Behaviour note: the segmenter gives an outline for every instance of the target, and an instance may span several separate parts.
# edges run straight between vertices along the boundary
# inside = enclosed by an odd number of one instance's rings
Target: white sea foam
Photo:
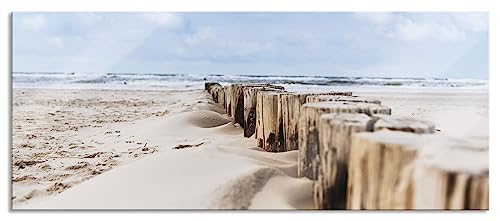
[[[69,73],[56,72],[54,73],[43,72],[14,72],[12,76],[13,78],[13,87],[18,88],[53,88],[76,89],[128,89],[137,90],[141,89],[156,90],[189,90],[202,88],[203,82],[210,81],[219,82],[223,84],[238,83],[269,83],[285,85],[288,90],[299,91],[310,91],[330,89],[342,89],[344,88],[366,90],[399,90],[403,89],[414,90],[445,90],[452,89],[456,90],[479,91],[487,92],[488,88],[488,81],[476,79],[419,78],[346,77],[330,76],[291,76],[269,75],[232,75],[210,74],[180,74],[158,73]]]

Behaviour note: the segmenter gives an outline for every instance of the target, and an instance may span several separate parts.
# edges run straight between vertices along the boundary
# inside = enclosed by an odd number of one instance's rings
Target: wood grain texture
[[[487,141],[482,143],[444,137],[435,136],[435,139],[427,139],[425,142],[425,147],[416,163],[412,181],[414,189],[413,209],[463,209],[484,210],[489,209],[489,153]]]
[[[282,91],[282,89],[278,87],[270,86],[263,86],[261,87],[243,87],[244,105],[244,111],[243,116],[244,120],[243,125],[244,133],[244,137],[250,137],[255,134],[257,121],[257,91]],[[258,110],[262,111],[262,108]]]
[[[314,193],[315,199],[315,204],[318,209],[345,209],[347,206],[347,185],[349,177],[348,168],[352,137],[355,133],[362,132],[371,132],[386,129],[398,131],[404,131],[416,133],[433,133],[435,130],[433,124],[426,121],[388,115],[376,115],[370,116],[363,114],[326,114],[321,116],[319,125],[320,155],[320,167],[318,179],[315,183]]]
[[[314,184],[314,202],[317,209],[346,209],[347,187],[347,164],[351,138],[352,134],[360,132],[367,131],[372,118],[365,114],[333,113],[335,114],[325,114],[320,117],[318,128],[319,149],[319,162],[320,168],[318,172],[318,177]]]
[[[348,208],[353,209],[488,209],[488,153],[487,148],[476,148],[477,144],[436,134],[422,134],[385,130],[381,130],[373,133],[360,133],[353,136],[349,163],[348,196]]]
[[[232,87],[229,85],[223,87],[224,91],[224,97],[225,95],[224,101],[225,99],[224,105],[226,113],[230,118],[231,116],[232,96],[233,95],[232,91]]]
[[[284,147],[286,151],[293,150],[298,150],[298,121],[300,114],[300,109],[303,104],[306,103],[306,99],[311,96],[317,96],[321,95],[330,96],[351,96],[353,92],[345,92],[329,91],[331,92],[317,93],[285,93],[281,95],[280,100],[280,106],[283,120],[284,138]]]
[[[313,180],[317,180],[317,174],[319,167],[319,145],[318,126],[320,115],[328,113],[353,113],[376,114],[390,114],[392,109],[377,104],[369,103],[332,102],[319,102],[317,103],[306,103],[301,108],[299,120],[299,152],[298,173],[299,177],[305,176]]]
[[[279,108],[279,102],[280,92],[272,91],[258,91],[257,94],[257,105],[256,109],[257,113],[256,134],[257,141],[258,143],[258,147],[270,152],[279,152],[283,151],[282,146],[283,142],[280,138],[280,134],[282,134],[282,126],[280,113]]]
[[[412,192],[413,186],[409,181],[412,176],[412,169],[418,154],[419,145],[418,144],[421,140],[420,135],[412,133],[385,130],[372,133],[359,133],[353,136],[348,167],[348,193],[347,208],[352,209],[403,209],[412,208]]]

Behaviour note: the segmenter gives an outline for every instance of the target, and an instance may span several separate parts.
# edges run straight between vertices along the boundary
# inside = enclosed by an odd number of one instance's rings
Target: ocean
[[[202,89],[205,81],[218,82],[224,85],[234,83],[270,83],[284,86],[291,91],[341,90],[346,89],[372,90],[423,91],[449,90],[454,91],[469,91],[488,92],[488,81],[477,79],[422,78],[397,78],[375,77],[353,77],[331,76],[290,76],[268,75],[251,75],[191,74],[145,73],[91,73],[59,72],[12,72],[12,82],[13,88],[36,88],[59,89],[104,89],[127,90],[191,90]]]

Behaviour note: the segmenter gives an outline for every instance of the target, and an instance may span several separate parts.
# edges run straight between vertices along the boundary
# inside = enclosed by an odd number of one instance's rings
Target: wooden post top
[[[291,95],[295,95],[299,96],[301,95],[310,96],[322,96],[320,95],[329,96],[352,96],[352,92],[333,91],[332,91],[327,91],[329,92],[289,92],[287,93]]]
[[[332,109],[336,109],[341,111],[350,112],[358,111],[360,112],[363,110],[369,110],[373,111],[374,114],[379,113],[390,114],[391,112],[391,108],[380,105],[371,103],[365,103],[345,102],[329,101],[327,102],[320,102],[306,103],[301,107],[305,109],[308,108],[323,109],[327,110]]]
[[[423,139],[426,139],[421,137],[425,135],[418,134],[399,131],[381,130],[374,132],[363,132],[355,134],[354,137],[355,139],[368,140],[372,143],[375,143],[395,146],[399,146],[406,149],[412,150],[416,150],[422,148],[421,144]]]
[[[478,175],[483,175],[488,176],[489,166],[489,147],[487,141],[482,142],[451,138],[441,135],[434,135],[426,137],[428,138],[421,144],[426,147],[421,152],[418,162],[420,165],[424,165],[436,168],[445,171]]]
[[[445,171],[451,172],[476,174],[483,175],[488,173],[489,169],[489,148],[487,142],[479,142],[453,138],[439,134],[420,134],[397,131],[392,131],[385,129],[370,133],[366,132],[359,133],[355,135],[356,139],[361,139],[368,140],[372,143],[378,143],[391,146],[395,145],[410,150],[418,150],[419,154],[418,161],[420,165],[424,165]]]
[[[402,117],[387,115],[378,114],[373,117],[377,119],[373,127],[374,131],[385,129],[401,131],[416,133],[435,133],[435,127],[433,123],[428,121],[407,117]]]
[[[357,102],[364,103],[368,103],[381,104],[381,100],[371,99],[356,96],[336,95],[328,95],[322,94],[320,95],[316,95],[308,96],[306,99],[306,103],[315,102],[319,102],[338,101]]]
[[[263,89],[258,91],[257,93],[263,94],[276,95],[282,94],[283,92],[278,89],[268,88],[263,88]]]
[[[347,126],[356,125],[366,125],[372,118],[369,116],[365,114],[353,113],[332,113],[330,114],[325,114],[320,117],[320,120],[327,123],[331,125],[337,125],[342,124]]]

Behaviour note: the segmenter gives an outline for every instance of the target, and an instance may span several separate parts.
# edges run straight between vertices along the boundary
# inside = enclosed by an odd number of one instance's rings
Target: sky
[[[154,12],[142,13],[138,12],[92,13],[88,12],[54,13],[17,12],[12,15],[13,72],[101,72],[154,73],[307,75],[344,76],[468,78],[488,79],[488,13],[474,13],[450,12],[446,13],[388,12],[284,12],[226,13],[216,12],[188,13]]]

